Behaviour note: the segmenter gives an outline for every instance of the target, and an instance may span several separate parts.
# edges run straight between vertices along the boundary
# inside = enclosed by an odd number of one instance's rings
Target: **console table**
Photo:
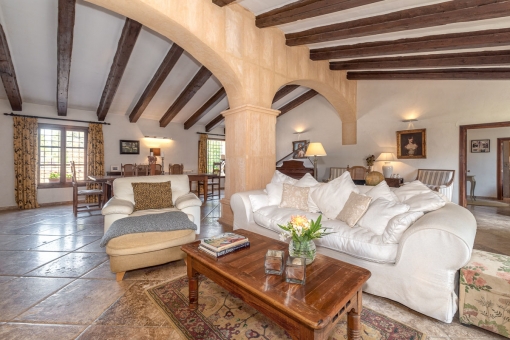
[[[291,160],[287,161],[283,161],[283,165],[275,169],[286,175],[295,179],[300,179],[307,173],[309,173],[313,178],[314,174],[314,169],[312,168],[306,168],[303,163],[302,161]]]
[[[471,183],[470,192],[470,196],[471,200],[476,200],[475,191],[476,184],[475,175],[470,175],[466,176],[466,182],[470,182]]]

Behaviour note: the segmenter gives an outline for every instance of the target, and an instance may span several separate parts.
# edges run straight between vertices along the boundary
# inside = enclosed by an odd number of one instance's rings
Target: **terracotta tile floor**
[[[71,206],[56,206],[27,211],[0,211],[0,339],[180,339],[173,327],[148,300],[144,292],[147,288],[186,274],[184,261],[128,272],[122,282],[115,282],[115,275],[110,272],[107,256],[99,244],[103,229],[103,220],[99,212],[79,214],[76,219],[71,212]],[[445,324],[424,316],[390,300],[366,294],[364,298],[364,305],[425,332],[432,339],[496,339],[503,338],[475,327],[466,327],[459,324],[458,320],[451,324]],[[510,255],[510,208],[470,207],[477,219],[479,226],[474,248]],[[199,237],[211,236],[229,230],[217,222],[220,212],[219,200],[209,200],[202,207],[202,232]]]

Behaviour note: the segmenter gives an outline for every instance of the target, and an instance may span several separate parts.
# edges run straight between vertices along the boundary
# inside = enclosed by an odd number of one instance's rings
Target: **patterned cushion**
[[[281,208],[287,207],[301,210],[308,211],[308,197],[310,188],[306,187],[298,187],[290,184],[284,183],[283,186],[283,191],[282,198],[281,202],[279,206]]]
[[[368,208],[372,198],[368,196],[351,192],[349,197],[343,208],[337,217],[337,219],[344,222],[351,227],[353,227],[365,213]]]
[[[135,204],[134,211],[143,210],[154,209],[173,208],[172,198],[171,183],[170,181],[166,182],[158,182],[154,183],[142,182],[132,183]]]

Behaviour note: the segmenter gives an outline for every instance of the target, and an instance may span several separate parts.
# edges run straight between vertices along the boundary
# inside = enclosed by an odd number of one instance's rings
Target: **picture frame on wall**
[[[426,158],[426,129],[416,129],[412,130],[396,131],[397,143],[397,159],[421,159]]]
[[[119,165],[111,165],[111,167],[110,171],[113,172],[117,172],[121,171],[121,166]]]
[[[309,142],[309,140],[302,140],[298,141],[294,141],[292,142],[293,152],[293,158],[295,159],[299,159],[306,158],[305,156],[306,152]]]
[[[490,151],[490,139],[483,139],[479,140],[471,140],[471,153],[489,153]]]
[[[120,140],[120,154],[139,154],[140,152],[140,142],[136,140]]]

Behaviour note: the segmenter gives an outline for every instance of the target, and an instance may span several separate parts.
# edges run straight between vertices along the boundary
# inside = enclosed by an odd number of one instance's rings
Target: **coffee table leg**
[[[361,329],[360,314],[356,313],[354,309],[352,309],[348,314],[348,340],[359,340],[361,339],[360,335]]]
[[[198,272],[193,269],[192,266],[192,260],[188,258],[187,264],[187,268],[189,283],[189,309],[194,310],[198,309]]]

